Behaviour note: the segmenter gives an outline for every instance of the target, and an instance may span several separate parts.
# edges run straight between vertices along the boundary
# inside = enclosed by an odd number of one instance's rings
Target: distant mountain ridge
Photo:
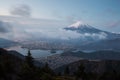
[[[120,51],[120,38],[115,38],[117,39],[112,39],[108,40],[110,39],[106,40],[103,40],[91,43],[84,45],[79,47],[80,50],[109,50]]]
[[[1,38],[0,39],[0,48],[4,48],[17,45],[18,43],[7,39]]]
[[[73,62],[75,62],[81,60],[90,60],[94,61],[105,60],[120,60],[120,52],[109,50],[103,50],[101,51],[97,51],[86,53],[87,52],[77,51],[78,52],[68,51],[64,52],[61,54],[60,54],[49,56],[46,58],[40,59],[38,59],[36,60],[44,64],[47,62],[52,69],[55,69],[61,66],[69,64]]]
[[[95,60],[120,60],[120,52],[109,50],[103,50],[99,51],[96,51],[87,53],[85,52],[80,51],[74,52],[71,51],[62,53],[61,56],[71,56],[78,57],[82,59]]]

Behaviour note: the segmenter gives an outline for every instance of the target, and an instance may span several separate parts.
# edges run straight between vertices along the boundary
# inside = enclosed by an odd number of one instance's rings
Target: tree
[[[19,75],[20,79],[21,80],[40,80],[39,71],[38,67],[34,66],[34,64],[32,56],[30,52],[30,51],[29,49],[24,63],[23,64]]]
[[[62,75],[61,72],[58,72],[58,76],[61,76]]]
[[[64,69],[64,74],[67,75],[71,74],[70,73],[69,66],[66,66],[65,71]]]
[[[30,51],[29,49],[26,57],[26,63],[29,65],[27,66],[34,67],[34,64],[32,56]]]
[[[78,80],[80,78],[83,80],[85,80],[86,75],[85,70],[85,68],[83,64],[82,63],[79,67],[78,65],[78,70],[76,72],[76,80]]]
[[[5,77],[5,71],[3,67],[2,63],[0,63],[0,80]]]
[[[42,68],[43,72],[48,73],[52,75],[54,75],[54,74],[53,70],[49,67],[48,63],[45,63],[45,66]]]
[[[42,73],[43,73],[41,77],[42,80],[53,80],[53,78],[55,75],[54,71],[49,67],[48,63],[45,63],[45,64],[42,69]]]

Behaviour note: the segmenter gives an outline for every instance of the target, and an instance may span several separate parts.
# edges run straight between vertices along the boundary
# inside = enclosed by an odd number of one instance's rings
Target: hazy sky
[[[44,19],[45,24],[49,23],[50,20],[54,22],[54,20],[57,21],[55,20],[62,21],[56,25],[57,27],[60,23],[61,26],[65,24],[66,25],[71,24],[76,21],[80,20],[86,23],[96,27],[100,29],[101,29],[113,32],[120,32],[120,0],[0,0],[0,16],[6,16],[4,17],[13,16],[15,17],[18,16],[23,18],[24,17],[37,19]],[[35,20],[32,20],[32,23],[36,23],[37,20],[33,21]],[[39,21],[41,20],[38,20]],[[49,21],[46,21],[47,20]],[[40,24],[39,25],[40,27]],[[50,27],[50,24],[49,25]]]

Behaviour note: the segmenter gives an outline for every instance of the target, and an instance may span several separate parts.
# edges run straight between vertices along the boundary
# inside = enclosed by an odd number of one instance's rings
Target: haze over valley
[[[120,80],[120,8],[119,10],[120,4],[120,0],[51,0],[0,0],[0,80]]]

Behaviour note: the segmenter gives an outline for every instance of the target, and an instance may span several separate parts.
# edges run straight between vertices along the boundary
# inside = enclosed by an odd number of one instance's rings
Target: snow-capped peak
[[[90,27],[88,24],[84,24],[82,21],[78,21],[74,23],[67,27],[70,28],[72,28],[70,27],[74,28],[87,27],[91,28]]]
[[[68,30],[70,30],[75,31],[79,33],[98,33],[102,31],[100,30],[95,28],[87,24],[82,23],[84,22],[78,21],[77,22],[63,29]]]
[[[79,21],[75,22],[75,23],[70,25],[69,27],[73,27],[77,28],[81,25],[83,25],[83,22]]]

